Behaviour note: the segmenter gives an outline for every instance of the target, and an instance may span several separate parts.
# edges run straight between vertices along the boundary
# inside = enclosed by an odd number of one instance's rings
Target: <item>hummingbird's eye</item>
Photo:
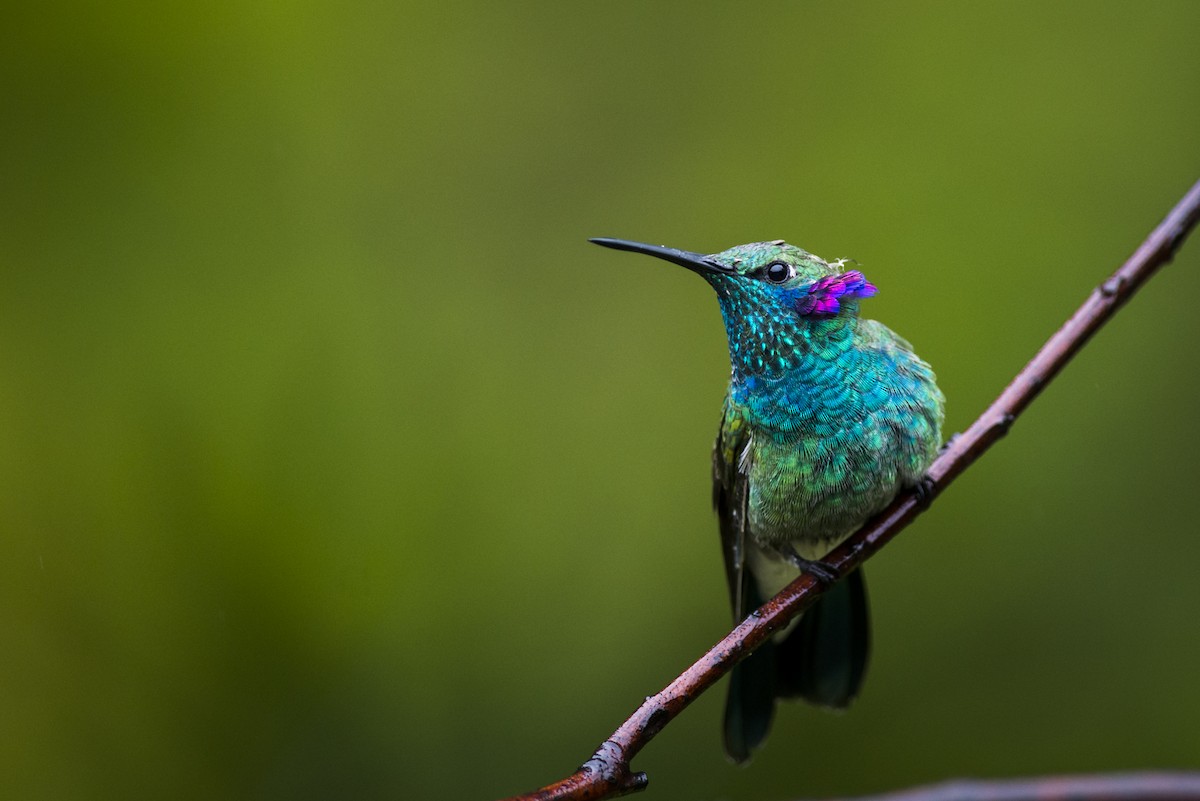
[[[781,262],[772,262],[765,267],[762,274],[766,280],[772,283],[779,284],[783,283],[795,276],[794,269],[788,264]]]

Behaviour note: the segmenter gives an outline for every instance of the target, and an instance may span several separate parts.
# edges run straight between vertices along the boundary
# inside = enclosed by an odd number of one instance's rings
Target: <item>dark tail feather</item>
[[[833,708],[847,708],[860,691],[865,675],[870,649],[870,623],[864,576],[861,569],[852,572],[825,594],[815,606],[804,614],[796,628],[776,649],[777,673],[776,691],[779,697],[800,697],[816,705]]]
[[[817,705],[835,708],[846,708],[857,695],[864,679],[870,648],[869,614],[864,578],[860,569],[850,574],[824,595],[813,608],[805,612],[795,629],[780,643],[769,641],[733,669],[725,708],[724,739],[726,753],[735,763],[744,763],[765,738],[772,722],[775,698],[800,697]],[[751,598],[753,609],[762,604],[758,598]]]
[[[768,641],[750,656],[734,667],[731,673],[724,718],[724,744],[726,753],[735,763],[742,764],[748,760],[753,750],[761,744],[769,731],[774,712],[776,669],[775,644]]]

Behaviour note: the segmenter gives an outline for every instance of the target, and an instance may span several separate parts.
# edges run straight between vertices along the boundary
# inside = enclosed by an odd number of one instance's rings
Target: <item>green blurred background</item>
[[[0,57],[0,767],[7,798],[484,799],[531,788],[569,773],[633,708],[717,640],[729,623],[708,484],[708,457],[727,374],[724,336],[711,290],[681,269],[588,246],[586,236],[621,236],[705,251],[780,236],[827,257],[853,257],[881,291],[866,310],[904,334],[935,367],[949,400],[948,431],[962,430],[1200,174],[1200,3],[767,3],[706,9],[686,3],[445,3],[82,4],[7,11]],[[638,757],[656,799],[768,799],[874,791],[948,778],[1200,766],[1196,481],[1200,242],[1195,237],[984,459],[870,567],[878,639],[868,689],[850,715],[784,707],[765,751],[744,771],[723,760],[718,733],[723,687],[704,696]]]

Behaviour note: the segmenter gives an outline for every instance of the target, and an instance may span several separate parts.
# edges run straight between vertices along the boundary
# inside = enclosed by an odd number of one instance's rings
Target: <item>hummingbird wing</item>
[[[747,547],[753,547],[748,536],[749,475],[752,457],[752,438],[745,422],[727,400],[713,454],[713,502],[718,518],[724,562],[735,623],[739,623],[750,610],[758,608],[764,602],[746,567]],[[767,641],[751,656],[735,666],[731,674],[724,718],[724,743],[727,754],[738,764],[747,762],[753,749],[762,742],[769,730],[774,713],[775,681],[774,643]]]
[[[748,428],[727,401],[713,451],[713,505],[718,518],[725,569],[735,623],[740,622],[750,608],[757,608],[747,604],[745,563],[747,538],[747,510],[749,498],[749,478],[751,439]]]

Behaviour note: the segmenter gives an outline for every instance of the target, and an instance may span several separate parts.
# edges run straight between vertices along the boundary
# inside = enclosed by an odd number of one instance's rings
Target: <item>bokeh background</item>
[[[1123,260],[1200,174],[1200,5],[1194,2],[645,4],[316,2],[85,3],[7,10],[0,46],[0,762],[5,797],[25,799],[485,799],[532,788],[569,773],[632,709],[722,636],[729,622],[708,485],[708,459],[728,367],[712,292],[684,270],[587,245],[586,236],[621,236],[705,251],[780,236],[827,257],[853,257],[881,291],[866,310],[904,334],[935,367],[948,398],[948,431],[963,430],[1092,288]],[[997,447],[869,567],[878,640],[867,691],[849,715],[784,707],[767,747],[746,770],[724,761],[718,733],[723,687],[704,696],[638,757],[656,799],[773,799],[879,791],[937,779],[1200,766],[1200,590],[1196,582],[1200,242],[1196,239],[1103,331]]]

